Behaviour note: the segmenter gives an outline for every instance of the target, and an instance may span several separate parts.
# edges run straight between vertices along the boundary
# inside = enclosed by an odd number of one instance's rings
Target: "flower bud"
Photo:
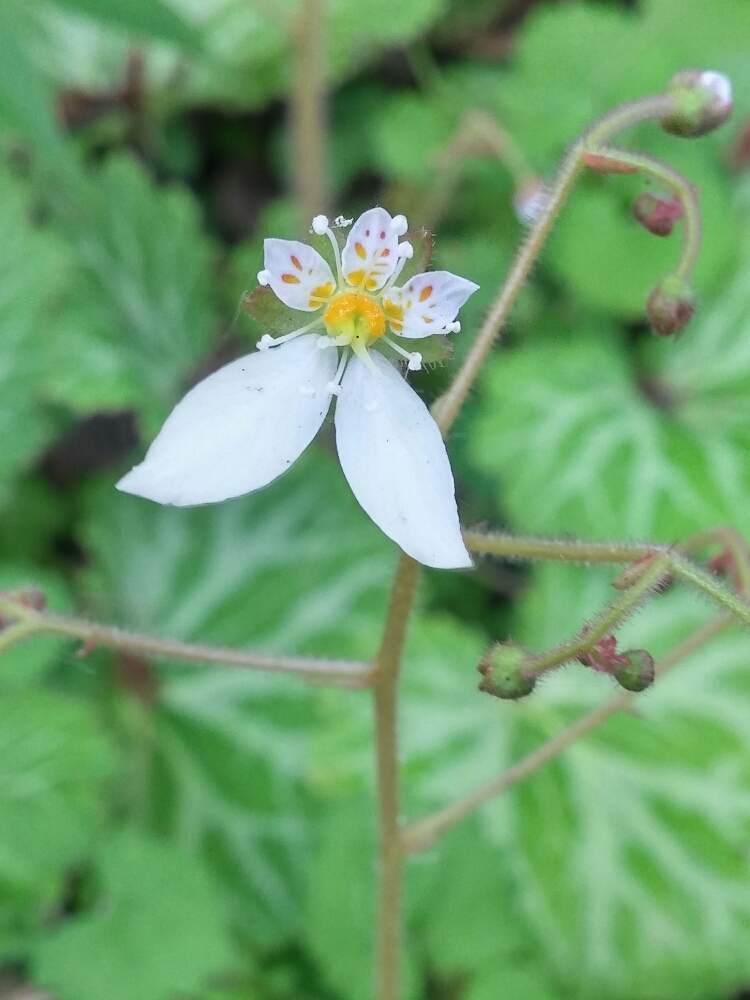
[[[662,281],[651,293],[647,301],[646,310],[649,321],[654,331],[661,336],[670,336],[682,330],[689,322],[695,312],[695,302],[692,290],[684,280],[672,274]]]
[[[477,668],[484,678],[480,684],[479,689],[498,698],[514,700],[524,697],[532,692],[536,683],[535,678],[524,673],[524,666],[529,664],[530,656],[528,651],[512,642],[494,644],[489,649]]]
[[[513,204],[516,216],[523,225],[530,226],[534,224],[545,210],[549,201],[549,190],[540,178],[531,178],[522,184],[516,191]]]
[[[688,70],[674,75],[667,88],[667,92],[673,101],[674,107],[661,121],[662,127],[669,133],[683,137],[695,137],[703,135],[722,125],[731,115],[733,105],[731,83],[725,75],[714,71]]]
[[[653,657],[645,650],[636,649],[623,652],[618,658],[620,662],[613,671],[613,675],[621,687],[632,692],[640,692],[646,689],[653,683],[655,676],[655,667]]]
[[[682,217],[683,213],[682,201],[678,198],[659,195],[649,192],[642,192],[635,201],[633,207],[633,214],[635,218],[646,229],[653,234],[662,237],[670,235],[673,230],[676,221]]]

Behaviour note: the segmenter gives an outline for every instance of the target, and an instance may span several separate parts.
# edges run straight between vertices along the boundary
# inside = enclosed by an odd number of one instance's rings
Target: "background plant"
[[[262,234],[295,230],[296,205],[284,198],[287,130],[275,103],[293,87],[298,10],[227,4],[4,4],[0,112],[3,124],[2,363],[0,490],[4,589],[35,583],[53,606],[157,634],[276,651],[359,659],[377,648],[395,556],[355,509],[323,447],[266,495],[205,511],[160,511],[112,494],[111,484],[132,453],[135,426],[148,438],[184,384],[258,335],[247,320],[229,323],[257,265]],[[675,542],[723,522],[746,532],[747,205],[744,187],[748,12],[741,0],[708,12],[704,4],[652,0],[632,12],[613,4],[536,5],[526,18],[496,5],[401,4],[363,16],[358,5],[330,4],[325,39],[332,91],[326,179],[330,203],[350,211],[377,198],[440,228],[435,261],[480,280],[485,297],[466,318],[455,361],[420,382],[426,396],[439,396],[459,364],[522,234],[512,209],[516,185],[551,173],[565,146],[589,121],[624,99],[658,91],[680,67],[709,65],[733,76],[738,114],[730,129],[691,144],[644,130],[631,144],[679,167],[700,189],[706,237],[696,276],[701,308],[679,343],[656,341],[641,326],[647,292],[676,262],[676,236],[661,242],[632,222],[629,209],[642,181],[588,172],[514,315],[507,347],[492,358],[452,437],[467,524],[482,517],[519,531]],[[44,635],[3,655],[1,937],[10,993],[25,979],[69,998],[195,995],[210,998],[369,996],[372,869],[370,718],[362,693],[304,686],[290,678],[188,667],[95,649],[78,662],[70,642]],[[747,980],[747,636],[728,630],[641,697],[636,716],[620,714],[432,848],[409,872],[406,987],[416,997],[725,997]],[[407,649],[402,722],[405,813],[414,818],[483,783],[611,694],[611,680],[576,667],[553,675],[525,702],[510,707],[476,694],[473,669],[491,642],[507,635],[537,651],[556,645],[612,598],[609,573],[552,565],[526,575],[489,560],[474,578],[427,573]],[[662,653],[713,613],[677,586],[623,626],[620,645]]]

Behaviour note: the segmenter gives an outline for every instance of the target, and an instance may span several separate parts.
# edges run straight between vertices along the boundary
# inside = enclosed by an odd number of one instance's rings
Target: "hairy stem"
[[[629,708],[637,696],[623,692],[615,695],[601,705],[584,715],[511,766],[496,778],[445,808],[407,826],[401,835],[405,854],[417,853],[433,846],[438,838],[482,806],[503,793],[561,754],[573,744],[614,715]],[[662,657],[656,664],[657,677],[661,677],[676,665],[708,642],[732,623],[732,617],[722,616],[707,623]]]
[[[572,188],[582,167],[584,153],[618,133],[642,121],[662,117],[673,108],[673,100],[663,94],[623,105],[601,118],[576,141],[564,159],[549,191],[546,205],[532,228],[494,302],[466,358],[446,393],[436,401],[434,408],[435,419],[445,435],[452,427],[491,349],[523,287]]]
[[[290,119],[293,150],[293,178],[299,230],[304,233],[315,215],[324,212],[326,205],[325,174],[325,139],[326,133],[324,59],[324,36],[325,0],[302,0],[294,31],[295,39],[294,84],[291,94]]]
[[[529,666],[524,672],[531,676],[536,677],[547,671],[570,661],[594,647],[598,641],[610,633],[635,611],[658,586],[668,572],[671,560],[669,554],[665,553],[653,560],[631,585],[617,599],[613,601],[590,622],[588,627],[577,636],[541,654],[535,654],[530,658]]]
[[[408,621],[412,607],[420,570],[419,564],[404,554],[399,563],[393,584],[389,609],[380,649],[377,657],[373,688],[376,744],[376,773],[378,804],[378,882],[376,960],[377,1000],[398,1000],[400,993],[400,952],[402,875],[403,857],[399,819],[400,806],[397,719],[399,674]]]
[[[529,536],[517,536],[502,532],[485,532],[477,530],[465,530],[463,534],[464,542],[471,551],[481,555],[492,555],[514,560],[530,561],[534,560],[616,564],[635,562],[659,552],[668,551],[668,546],[657,543],[632,543],[616,541],[590,541],[562,538],[548,538]]]
[[[374,689],[379,813],[379,867],[377,945],[378,1000],[399,1000],[399,961],[402,837],[399,829],[398,760],[396,720],[397,712],[398,680],[406,626],[413,602],[419,568],[405,555],[396,574],[389,613],[378,658]],[[598,122],[577,141],[563,161],[546,202],[499,291],[486,319],[462,365],[445,394],[435,404],[432,412],[444,437],[453,425],[514,305],[579,174],[587,144],[593,135],[605,138],[642,120],[662,116],[672,108],[672,101],[660,95],[622,106]]]
[[[677,553],[673,553],[669,559],[670,570],[674,575],[706,594],[711,600],[735,617],[738,622],[746,627],[750,627],[750,605],[745,598],[736,594],[719,579],[701,568],[691,561]]]
[[[683,209],[683,246],[680,260],[673,273],[688,283],[692,278],[699,255],[701,243],[701,218],[697,190],[684,176],[667,164],[644,154],[607,146],[597,151],[635,168],[641,173],[651,177],[672,190],[678,197]]]
[[[9,597],[0,596],[0,613],[16,623],[0,633],[0,653],[10,638],[17,636],[17,641],[33,634],[52,633],[80,640],[86,650],[103,646],[140,656],[170,659],[229,667],[243,668],[271,673],[295,675],[310,681],[351,688],[363,688],[371,686],[374,669],[367,662],[274,655],[252,650],[242,650],[157,637],[90,622],[85,619],[32,609]],[[22,633],[13,631],[23,629]]]

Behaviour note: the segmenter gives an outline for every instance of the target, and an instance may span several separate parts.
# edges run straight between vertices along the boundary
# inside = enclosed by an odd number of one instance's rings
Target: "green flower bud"
[[[514,700],[527,696],[533,691],[536,681],[535,677],[524,672],[524,667],[529,665],[530,653],[522,647],[511,642],[493,644],[489,649],[477,668],[484,677],[478,689],[499,698]]]
[[[689,322],[695,312],[695,300],[691,287],[682,278],[672,275],[663,280],[651,293],[647,301],[646,310],[649,321],[654,331],[661,336],[669,336],[682,330]]]
[[[613,671],[613,675],[621,687],[632,692],[640,692],[646,689],[653,683],[655,676],[654,658],[645,650],[629,650],[618,655],[620,662]]]
[[[731,115],[733,105],[731,81],[724,75],[714,71],[689,70],[678,73],[669,83],[667,90],[673,101],[675,107],[661,120],[662,127],[669,133],[683,137],[695,137],[703,135],[722,125]]]

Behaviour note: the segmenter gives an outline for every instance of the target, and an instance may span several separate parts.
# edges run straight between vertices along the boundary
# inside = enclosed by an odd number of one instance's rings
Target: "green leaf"
[[[327,983],[348,1000],[369,1000],[374,994],[374,949],[376,849],[374,821],[375,807],[371,796],[357,795],[329,803],[321,825],[317,848],[311,860],[311,871],[305,918],[306,943],[320,966]],[[405,1000],[415,1000],[422,995],[418,988],[419,952],[409,939],[402,953],[402,971]]]
[[[4,444],[0,452],[0,496],[14,476],[27,467],[51,436],[54,426],[51,416],[39,403],[39,382],[49,371],[46,352],[47,332],[68,275],[63,242],[31,224],[28,190],[21,183],[0,168],[0,438]]]
[[[14,0],[5,0],[0,6],[0,36],[3,40],[3,55],[0,61],[0,121],[33,142],[40,152],[58,158],[58,165],[68,157],[61,133],[54,119],[52,89],[30,57],[29,50],[33,36],[31,23],[23,6]]]
[[[212,268],[215,248],[203,231],[196,202],[188,192],[177,187],[156,187],[134,160],[123,156],[111,157],[91,179],[88,204],[60,217],[58,224],[72,247],[74,283],[56,327],[53,374],[46,387],[50,397],[79,410],[135,404],[149,427],[156,424],[208,350],[218,327]]]
[[[530,344],[503,354],[486,367],[481,410],[475,422],[470,454],[477,469],[501,479],[499,498],[518,529],[540,532],[572,532],[595,537],[617,536],[650,537],[672,542],[691,533],[740,516],[748,471],[740,453],[716,426],[692,427],[679,409],[658,408],[637,385],[625,355],[614,340],[573,329],[562,341]],[[686,336],[699,338],[702,334],[697,321]]]
[[[215,884],[196,858],[169,845],[126,831],[110,841],[100,854],[97,870],[98,892],[92,911],[65,921],[62,926],[42,939],[36,950],[35,982],[53,989],[62,1000],[97,1000],[105,996],[110,1000],[168,1000],[178,994],[191,994],[211,976],[225,969],[232,957],[221,902]]]
[[[158,634],[289,652],[364,657],[376,649],[394,558],[392,548],[356,505],[336,464],[318,451],[302,460],[290,474],[260,493],[225,504],[191,510],[164,508],[113,493],[99,499],[89,520],[88,545],[98,567],[88,586],[108,600],[96,613]],[[200,845],[235,903],[242,927],[252,923],[255,945],[289,934],[299,916],[299,894],[314,829],[306,783],[310,765],[310,738],[316,698],[312,690],[295,678],[213,668],[168,666],[159,671],[159,698],[155,715],[156,761],[146,795],[154,825],[187,845]]]
[[[75,700],[38,689],[15,690],[5,687],[2,696],[2,727],[0,731],[0,892],[4,901],[0,917],[0,953],[17,952],[26,946],[23,934],[36,929],[62,892],[66,874],[73,865],[83,860],[97,835],[104,816],[104,791],[112,772],[113,752],[90,709]]]
[[[552,971],[575,997],[626,997],[640,1000],[726,996],[750,975],[750,866],[745,849],[750,813],[748,644],[745,635],[730,632],[689,657],[637,701],[637,712],[617,715],[513,790],[508,797],[514,813],[515,877],[528,924]],[[515,637],[536,649],[566,637],[608,598],[607,575],[553,565],[536,573],[536,584],[522,608]],[[511,756],[516,759],[614,690],[609,679],[572,667],[551,677],[519,711],[500,711],[510,731]],[[697,627],[707,616],[693,596],[680,589],[658,598],[621,630],[621,646],[641,646],[658,655]]]
[[[196,47],[197,37],[187,22],[175,12],[173,8],[160,0],[52,0],[55,4],[74,13],[102,21],[130,32],[188,48]]]
[[[472,984],[486,977],[482,969],[495,970],[500,980],[509,967],[523,961],[525,949],[523,931],[519,924],[512,891],[512,881],[506,866],[502,864],[503,852],[487,839],[475,821],[468,820],[445,837],[429,864],[429,888],[420,902],[423,924],[422,939],[433,967],[447,977],[467,977]]]
[[[742,0],[726,0],[719,17],[700,0],[647,0],[637,12],[614,6],[568,5],[536,8],[528,20],[515,51],[513,71],[503,81],[502,92],[498,94],[502,122],[542,170],[549,168],[583,127],[616,104],[662,90],[673,73],[690,66],[709,66],[727,73],[743,60],[744,39],[750,27],[750,13]],[[670,145],[679,158],[680,142]],[[648,134],[657,134],[654,125]]]
[[[373,994],[373,931],[375,919],[374,890],[374,862],[376,847],[372,818],[373,803],[359,800],[330,806],[324,818],[318,849],[313,856],[306,919],[308,944],[322,968],[325,977],[338,992],[354,1000],[368,1000]]]

